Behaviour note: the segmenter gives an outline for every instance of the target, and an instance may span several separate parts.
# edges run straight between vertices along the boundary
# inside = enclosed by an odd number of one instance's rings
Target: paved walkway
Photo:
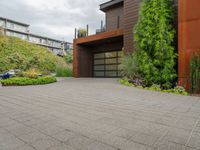
[[[51,85],[20,87],[0,87],[0,150],[200,150],[200,98],[195,97],[179,96],[171,94],[147,91],[121,85],[114,79],[68,79]]]

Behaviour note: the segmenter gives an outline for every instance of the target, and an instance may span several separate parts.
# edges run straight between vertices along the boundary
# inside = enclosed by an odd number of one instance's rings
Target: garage
[[[93,56],[93,77],[121,77],[120,66],[122,59],[122,51],[110,51],[112,52],[108,52],[94,53]]]

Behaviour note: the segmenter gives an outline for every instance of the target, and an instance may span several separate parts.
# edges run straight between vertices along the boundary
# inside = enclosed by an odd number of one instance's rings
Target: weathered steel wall
[[[189,89],[189,80],[190,82],[189,70],[190,58],[193,53],[199,51],[200,49],[200,0],[179,0],[178,3],[178,57],[178,68],[179,85],[183,86],[188,89]]]

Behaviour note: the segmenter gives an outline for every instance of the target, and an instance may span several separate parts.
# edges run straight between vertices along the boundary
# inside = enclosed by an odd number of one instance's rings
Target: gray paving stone
[[[42,139],[48,138],[48,136],[41,133],[42,132],[36,131],[35,132],[31,132],[31,133],[19,136],[18,138],[25,142],[29,144],[34,143],[34,142],[39,140]]]
[[[26,145],[22,146],[21,146],[15,150],[35,150],[32,146]]]
[[[156,146],[156,150],[195,150],[189,147],[187,147],[184,145],[179,144],[171,142],[165,141],[164,143],[160,143],[157,145]]]
[[[66,142],[70,139],[74,138],[74,137],[78,135],[74,133],[66,130],[59,132],[56,134],[55,134],[51,136],[58,140],[62,142]]]
[[[120,128],[116,130],[111,133],[112,134],[122,138],[124,138],[128,140],[132,137],[136,135],[138,133],[135,131],[130,130],[126,129]]]
[[[121,150],[155,150],[153,149],[155,148],[151,147],[138,143],[136,143],[132,141],[127,141],[125,144],[124,148]]]
[[[61,143],[53,139],[49,138],[43,138],[45,139],[41,139],[36,141],[30,144],[36,149],[39,150],[45,150],[52,147],[53,146],[61,144]]]
[[[146,145],[153,146],[159,139],[160,138],[152,135],[151,135],[140,133],[138,133],[134,135],[130,140],[134,141],[132,142],[140,143]]]
[[[0,150],[20,150],[27,149],[44,150],[48,149],[53,150],[60,150],[64,149],[71,150],[97,150],[157,150],[156,146],[161,150],[199,150],[200,120],[197,124],[200,114],[200,98],[196,97],[190,97],[150,91],[124,86],[118,83],[116,79],[75,79],[71,78],[54,84],[39,86],[15,87],[1,87],[0,94]]]
[[[200,133],[194,132],[196,133],[192,133],[194,134],[192,135],[190,140],[188,144],[188,146],[198,149],[200,149]]]
[[[84,150],[117,150],[117,149],[106,144],[101,143],[96,141],[97,142],[94,142],[84,148]]]
[[[127,140],[127,139],[120,137],[110,134],[107,135],[103,137],[102,136],[101,142],[111,146],[119,149],[123,149]]]
[[[174,142],[180,144],[185,145],[190,137],[191,132],[188,130],[181,129],[175,128],[171,128],[173,129],[170,129],[168,133],[163,137],[162,141],[167,141]]]
[[[25,144],[24,142],[11,135],[9,136],[7,136],[3,138],[3,141],[1,138],[0,145],[0,149],[3,150],[9,150],[16,149],[20,147]]]
[[[47,149],[48,150],[77,150],[68,145],[61,143],[63,144],[55,145]]]
[[[78,135],[70,139],[66,142],[64,143],[71,146],[76,149],[81,150],[94,141],[94,140],[88,138],[80,135]]]

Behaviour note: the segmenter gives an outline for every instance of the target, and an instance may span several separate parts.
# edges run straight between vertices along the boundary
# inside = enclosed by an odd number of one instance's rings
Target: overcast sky
[[[66,40],[72,42],[74,35],[74,31],[75,27],[85,27],[88,23],[90,28],[90,33],[94,33],[95,28],[100,28],[100,23],[104,18],[104,13],[99,10],[99,4],[100,4],[109,0],[0,0],[0,16],[18,21],[25,23],[30,24],[30,31],[33,33],[54,38],[61,40]]]

